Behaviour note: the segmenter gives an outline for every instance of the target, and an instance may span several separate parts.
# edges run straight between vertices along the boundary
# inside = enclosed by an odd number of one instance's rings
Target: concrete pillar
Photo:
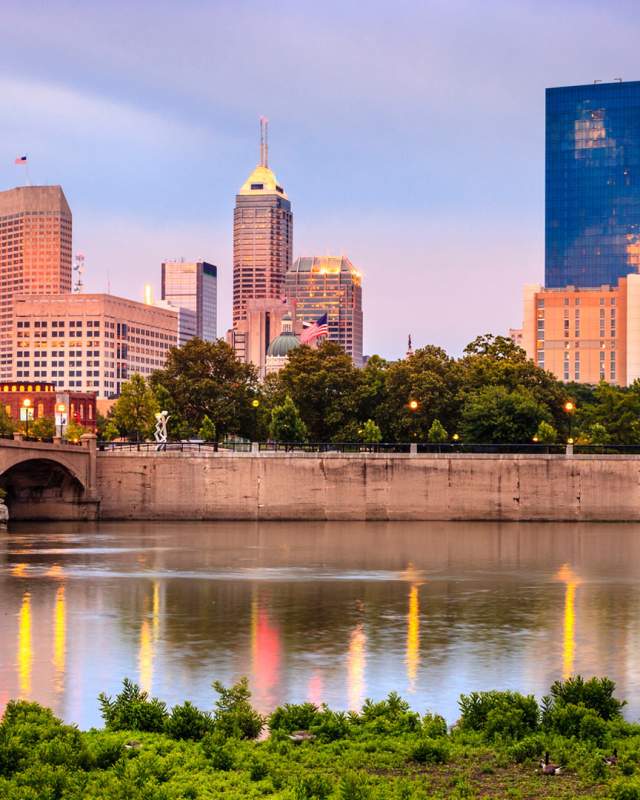
[[[62,437],[59,435],[54,435],[53,440],[53,444],[56,445],[61,445],[62,443]]]
[[[97,438],[95,434],[87,433],[82,435],[80,440],[81,446],[89,451],[89,462],[87,474],[88,479],[87,484],[87,489],[93,492],[96,488],[97,469],[96,464],[97,456],[96,452]]]
[[[13,439],[16,441],[24,441],[24,434],[20,432],[14,432],[13,435]]]
[[[413,442],[415,443],[410,443],[410,451],[409,451],[411,456],[416,456],[418,452],[417,447],[417,443]]]
[[[568,443],[566,446],[566,456],[571,456],[572,458],[574,451],[574,447],[573,443]]]

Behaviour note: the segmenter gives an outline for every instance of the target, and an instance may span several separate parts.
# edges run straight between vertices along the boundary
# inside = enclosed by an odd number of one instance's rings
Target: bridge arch
[[[0,487],[7,492],[6,501],[11,519],[35,520],[40,519],[71,519],[84,518],[82,502],[86,492],[86,487],[74,469],[61,458],[48,458],[44,455],[39,457],[34,452],[33,455],[18,458],[0,474]]]

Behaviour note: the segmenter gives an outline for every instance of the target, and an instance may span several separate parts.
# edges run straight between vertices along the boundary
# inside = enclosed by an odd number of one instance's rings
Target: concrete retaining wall
[[[97,487],[101,502],[100,517],[107,519],[211,519],[412,520],[640,520],[640,457],[629,456],[459,455],[362,455],[216,454],[198,455],[175,452],[140,454],[132,453],[97,453]]]

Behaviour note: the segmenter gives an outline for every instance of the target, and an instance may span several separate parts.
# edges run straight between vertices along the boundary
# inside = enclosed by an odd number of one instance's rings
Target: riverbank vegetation
[[[457,360],[435,345],[422,348],[406,358],[391,362],[373,355],[363,369],[357,369],[337,344],[325,341],[316,349],[304,345],[292,350],[285,368],[260,382],[253,366],[239,363],[230,347],[221,340],[211,343],[195,339],[170,351],[166,367],[153,373],[148,381],[133,375],[108,418],[100,421],[101,438],[150,436],[154,423],[154,413],[161,407],[169,412],[168,432],[173,439],[197,438],[204,431],[220,440],[231,435],[253,440],[378,443],[383,442],[562,443],[571,438],[583,444],[640,444],[640,383],[625,389],[602,383],[596,387],[562,383],[528,359],[524,351],[507,338],[488,335],[477,337]]]
[[[623,702],[615,697],[613,683],[605,678],[587,680],[577,677],[554,684],[542,701],[510,691],[479,692],[460,696],[460,719],[451,729],[438,714],[414,712],[396,693],[379,702],[366,701],[360,712],[338,712],[309,703],[283,706],[264,718],[252,706],[246,679],[229,688],[214,682],[217,699],[211,712],[199,710],[188,701],[171,709],[126,679],[121,692],[114,697],[99,696],[105,728],[83,732],[60,721],[49,710],[25,701],[10,701],[0,725],[0,797],[11,800],[165,800],[225,797],[231,800],[266,797],[289,800],[423,800],[488,798],[522,800],[542,798],[612,798],[616,800],[640,800],[640,726],[622,719]],[[540,767],[549,753],[547,773]]]

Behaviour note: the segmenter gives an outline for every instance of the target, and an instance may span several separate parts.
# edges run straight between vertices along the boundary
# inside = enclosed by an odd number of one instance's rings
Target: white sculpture
[[[169,416],[168,411],[164,410],[155,414],[156,422],[154,437],[157,443],[156,448],[157,451],[161,451],[166,450],[167,436],[167,421]]]

